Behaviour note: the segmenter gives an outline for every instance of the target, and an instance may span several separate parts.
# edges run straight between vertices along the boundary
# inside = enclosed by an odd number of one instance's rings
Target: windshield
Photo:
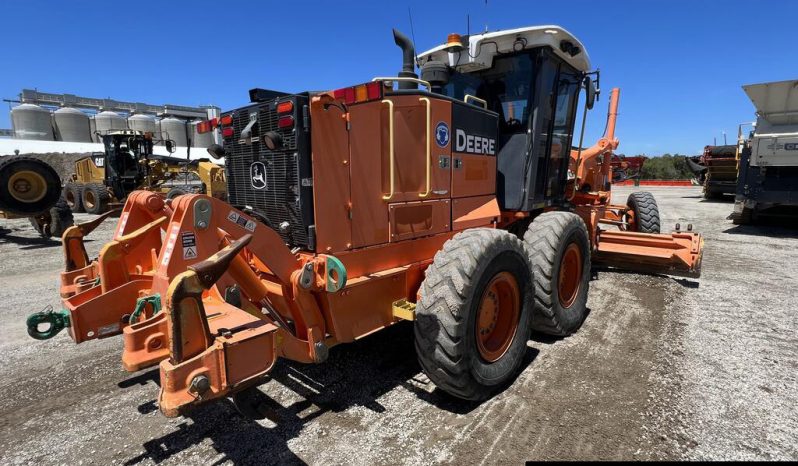
[[[448,83],[443,89],[443,94],[462,101],[466,95],[473,95],[487,101],[489,109],[499,114],[503,133],[521,132],[525,130],[524,122],[528,121],[530,107],[531,87],[534,70],[532,54],[527,53],[495,58],[493,66],[489,70],[468,74],[453,72]]]

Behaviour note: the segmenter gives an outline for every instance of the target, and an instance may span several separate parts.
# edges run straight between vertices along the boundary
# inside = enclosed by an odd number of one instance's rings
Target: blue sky
[[[696,154],[725,130],[733,141],[738,123],[753,120],[754,109],[741,88],[742,84],[798,78],[798,50],[795,46],[795,22],[798,17],[798,2],[790,0],[740,1],[511,1],[491,0],[378,2],[374,1],[154,1],[78,1],[6,0],[0,4],[4,41],[0,79],[0,98],[15,98],[22,88],[159,104],[194,105],[212,103],[228,110],[246,103],[248,88],[259,87],[288,91],[331,89],[370,80],[373,76],[394,74],[400,69],[401,53],[392,41],[391,26],[410,34],[408,7],[412,10],[416,44],[419,52],[440,44],[450,32],[466,33],[466,14],[470,14],[472,31],[506,29],[530,25],[559,24],[584,42],[594,66],[601,67],[604,96],[589,117],[586,141],[593,141],[603,129],[609,88],[622,87],[618,134],[621,153],[659,155],[666,152]],[[0,113],[0,127],[11,127],[7,104]]]

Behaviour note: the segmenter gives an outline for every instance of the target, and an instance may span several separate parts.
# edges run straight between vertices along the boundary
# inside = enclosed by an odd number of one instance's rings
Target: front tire
[[[524,358],[534,303],[534,288],[531,265],[522,242],[507,231],[481,228],[461,232],[445,243],[426,272],[426,276],[421,286],[421,298],[416,308],[415,345],[420,364],[432,382],[451,395],[468,400],[481,400],[489,397],[515,376]]]
[[[524,240],[533,266],[533,275],[535,282],[535,309],[532,320],[532,329],[555,336],[566,336],[577,330],[586,317],[590,274],[591,269],[590,244],[586,226],[580,216],[570,212],[547,212],[540,215],[533,220],[524,236]]]
[[[632,215],[631,222],[631,228],[628,230],[643,233],[660,233],[661,224],[658,206],[654,197],[650,192],[641,192],[635,192],[630,194],[627,200],[627,205]]]

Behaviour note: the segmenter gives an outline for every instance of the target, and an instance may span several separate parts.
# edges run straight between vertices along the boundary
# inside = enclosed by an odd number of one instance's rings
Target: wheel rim
[[[558,290],[559,300],[562,307],[567,308],[571,306],[577,298],[580,287],[582,275],[582,254],[578,246],[575,242],[568,245],[564,253],[560,264]]]
[[[47,192],[47,183],[43,176],[35,172],[27,170],[23,170],[12,175],[9,179],[7,187],[10,194],[15,200],[24,203],[34,203],[44,198]]]
[[[513,340],[517,330],[520,313],[520,293],[518,283],[515,277],[509,272],[501,272],[491,279],[482,294],[476,320],[476,338],[479,354],[486,362],[494,362],[502,357],[506,352]]]
[[[65,200],[67,204],[70,208],[74,208],[76,204],[76,200],[75,196],[73,192],[68,190],[65,195]]]
[[[87,208],[92,209],[93,209],[96,203],[96,201],[94,193],[90,191],[86,191],[84,197],[84,204]]]

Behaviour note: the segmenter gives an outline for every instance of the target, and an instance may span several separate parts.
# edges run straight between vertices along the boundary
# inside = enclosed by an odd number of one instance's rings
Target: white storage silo
[[[162,138],[166,139],[170,139],[174,142],[176,146],[183,147],[187,147],[186,121],[171,117],[167,117],[159,121],[159,126]]]
[[[213,132],[201,133],[198,132],[198,125],[202,120],[195,120],[190,123],[191,132],[192,138],[192,147],[205,148],[209,147],[210,145],[214,143]]]
[[[39,140],[54,140],[54,136],[50,111],[37,105],[31,104],[22,104],[11,109],[11,114],[12,126],[14,130],[14,137],[18,139]]]
[[[88,115],[77,109],[68,107],[64,107],[53,112],[53,124],[55,131],[55,139],[59,141],[76,142],[92,142]]]
[[[103,111],[94,116],[96,131],[104,135],[107,131],[114,130],[119,130],[128,129],[127,120],[122,116],[115,112],[109,111]]]
[[[100,142],[100,141],[99,137],[95,134],[96,130],[96,123],[95,118],[96,117],[93,116],[89,117],[89,122],[91,141],[97,143],[95,142]]]
[[[155,118],[149,115],[141,114],[134,114],[128,118],[128,123],[129,129],[134,130],[145,132],[149,132],[154,134],[158,132],[157,122],[156,122]]]

